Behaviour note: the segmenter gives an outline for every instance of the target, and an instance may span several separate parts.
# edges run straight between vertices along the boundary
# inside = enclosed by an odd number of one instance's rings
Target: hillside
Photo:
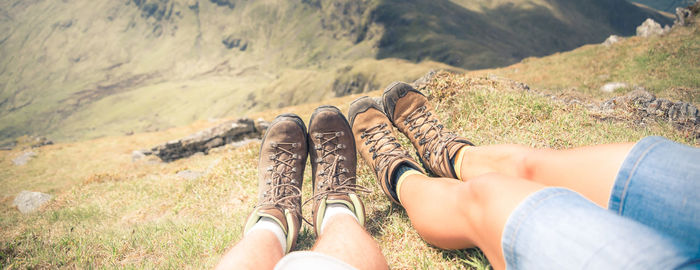
[[[524,82],[531,86],[555,94],[569,94],[584,93],[599,100],[626,93],[640,86],[660,96],[700,104],[700,34],[700,30],[695,27],[679,27],[666,36],[649,38],[631,37],[609,46],[597,44],[584,46],[572,51],[539,58],[533,57],[525,59],[519,63],[503,68],[474,71],[468,74],[475,76],[496,75]],[[622,83],[628,85],[610,93],[600,90],[606,83]],[[700,22],[696,17],[693,23],[697,26]]]
[[[132,162],[132,150],[146,148],[193,133],[216,123],[197,121],[190,125],[159,131],[106,137],[80,142],[67,142],[31,149],[17,148],[11,151],[0,151],[0,267],[4,269],[47,268],[211,268],[228,247],[240,238],[243,220],[256,202],[256,171],[259,141],[237,148],[230,147],[168,163],[143,160]],[[447,126],[478,144],[515,143],[560,149],[592,144],[634,141],[648,135],[661,135],[683,143],[700,146],[700,140],[658,118],[640,122],[626,117],[627,111],[616,109],[617,117],[602,117],[590,111],[585,104],[630,91],[624,88],[613,94],[602,94],[595,91],[596,87],[619,75],[601,76],[600,70],[629,70],[628,77],[647,85],[662,85],[655,92],[661,97],[680,97],[697,94],[698,86],[687,85],[694,81],[685,77],[685,72],[697,73],[700,50],[692,47],[700,34],[696,18],[695,26],[674,29],[669,35],[646,39],[630,38],[611,48],[600,45],[589,45],[573,51],[542,58],[531,58],[507,68],[460,74],[439,71],[423,88]],[[405,211],[389,202],[382,193],[369,168],[360,162],[358,169],[358,183],[373,190],[363,198],[367,209],[367,229],[378,242],[393,269],[487,269],[488,263],[478,249],[443,251],[426,244],[411,226]],[[324,104],[333,104],[346,113],[349,104],[360,93],[319,102],[274,109],[248,114],[252,118],[272,119],[282,112],[298,113],[306,121],[315,107]],[[22,190],[41,191],[55,196],[36,213],[24,215],[11,206],[13,198]],[[301,233],[299,249],[309,249],[314,241],[312,229],[307,226]],[[25,151],[35,151],[36,157],[23,166],[14,166],[11,161]],[[311,196],[310,170],[306,171],[303,198]],[[597,65],[601,58],[618,59],[619,65],[607,67]],[[568,103],[541,93],[555,93],[559,97],[569,96],[580,102]],[[512,76],[531,81],[529,91],[523,84],[503,78]],[[677,67],[673,59],[681,55],[692,60]],[[198,176],[188,179],[177,174],[185,171],[198,172]],[[661,65],[653,59],[671,59],[668,65]],[[654,72],[642,72],[637,69],[654,67]],[[370,91],[366,95],[379,96],[381,91]],[[407,147],[410,143],[402,137],[401,143]],[[304,208],[307,217],[312,209]]]
[[[455,70],[501,66],[514,63],[528,56],[541,56],[574,48],[587,43],[599,43],[610,34],[629,35],[640,22],[649,17],[670,24],[670,18],[619,0],[588,1],[585,5],[573,0],[428,1],[358,0],[327,1],[315,0],[291,1],[196,0],[64,1],[30,1],[12,0],[0,2],[0,144],[11,142],[16,137],[28,134],[47,136],[54,141],[69,141],[146,131],[155,131],[207,119],[235,116],[277,107],[320,101],[331,97],[377,89],[393,80],[412,80],[434,68]]]

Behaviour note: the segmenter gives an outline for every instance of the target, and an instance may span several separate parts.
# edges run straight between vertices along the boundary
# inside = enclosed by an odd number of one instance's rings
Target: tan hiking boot
[[[419,158],[427,169],[438,176],[459,179],[450,161],[464,145],[474,145],[465,139],[445,129],[435,113],[431,105],[423,94],[406,83],[394,82],[385,89],[382,99],[384,111],[394,125],[407,136],[417,150]]]
[[[247,220],[244,230],[244,234],[263,217],[269,217],[276,221],[282,228],[286,236],[287,246],[286,254],[293,249],[302,224],[301,201],[301,189],[308,150],[306,129],[303,122],[296,114],[284,114],[277,117],[270,125],[266,132],[261,144],[260,154],[258,167],[259,183],[258,189],[259,193],[258,204]]]
[[[321,106],[314,111],[309,122],[309,143],[311,163],[313,174],[313,187],[314,196],[309,200],[313,200],[313,223],[316,233],[320,234],[321,226],[327,205],[334,203],[344,204],[357,216],[360,225],[364,225],[365,215],[364,206],[356,193],[368,191],[356,184],[356,164],[357,158],[355,144],[351,129],[342,113],[336,108],[332,106]]]
[[[395,203],[400,204],[396,190],[395,183],[391,183],[396,169],[401,165],[406,165],[419,171],[423,172],[419,164],[412,159],[407,151],[403,149],[398,142],[393,130],[391,123],[376,100],[368,97],[361,97],[352,102],[348,113],[358,150],[365,161],[374,171],[378,181],[384,192]]]

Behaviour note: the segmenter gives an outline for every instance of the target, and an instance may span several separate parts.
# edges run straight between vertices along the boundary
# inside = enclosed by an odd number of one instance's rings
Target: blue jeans
[[[563,188],[546,188],[529,196],[516,208],[509,218],[503,231],[502,246],[508,269],[700,269],[700,149],[676,143],[661,137],[647,137],[638,142],[627,156],[618,174],[612,191],[608,210],[601,208],[574,191]]]

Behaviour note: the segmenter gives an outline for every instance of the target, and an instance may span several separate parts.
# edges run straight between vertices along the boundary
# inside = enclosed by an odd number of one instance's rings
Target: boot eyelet
[[[278,144],[275,142],[273,142],[269,145],[274,148],[278,147]]]
[[[340,132],[336,132],[335,135],[339,137],[344,136],[344,132],[342,131],[338,131]]]

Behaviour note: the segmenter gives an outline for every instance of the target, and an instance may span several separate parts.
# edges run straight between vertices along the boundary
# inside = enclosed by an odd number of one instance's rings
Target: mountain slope
[[[629,34],[645,17],[652,17],[663,23],[671,22],[657,13],[626,5],[620,0],[595,1],[585,6],[574,0],[427,1],[359,0],[322,1],[318,0],[267,0],[255,1],[233,0],[166,0],[92,1],[9,0],[0,2],[0,145],[24,134],[47,135],[58,142],[143,131],[151,131],[190,123],[195,120],[224,117],[289,105],[320,101],[330,97],[375,89],[393,80],[411,80],[433,68],[452,69],[503,66],[529,56],[545,55],[586,43],[599,42],[610,34]]]
[[[396,57],[414,60],[430,59],[471,69],[477,69],[512,64],[528,56],[544,56],[554,52],[570,50],[585,44],[601,42],[611,34],[627,36],[635,34],[635,28],[648,17],[665,24],[670,24],[670,19],[654,11],[641,8],[624,0],[604,0],[584,1],[552,0],[450,1],[446,0],[428,1],[412,0],[408,1],[388,0],[379,5],[374,14],[375,20],[384,24],[387,29],[380,42],[379,57]]]

